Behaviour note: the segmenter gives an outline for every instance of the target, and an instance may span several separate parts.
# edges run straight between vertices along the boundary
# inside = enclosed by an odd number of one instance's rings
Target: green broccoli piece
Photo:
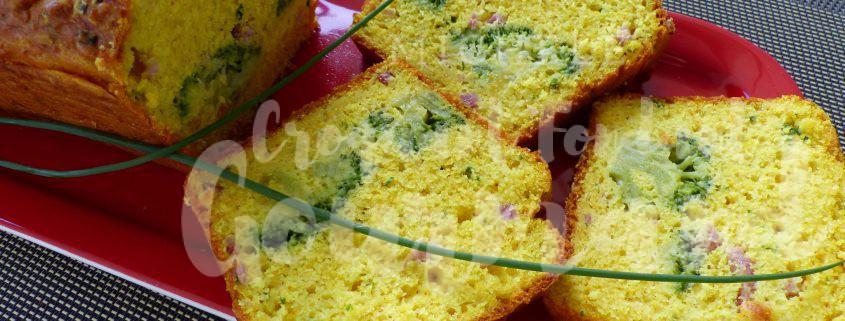
[[[244,9],[244,7],[243,4],[240,4],[237,9],[235,14],[238,21],[239,21],[243,20],[245,7]]]
[[[676,144],[669,146],[648,142],[634,141],[622,146],[618,152],[616,161],[609,169],[610,176],[619,186],[622,192],[622,200],[628,206],[637,201],[661,201],[680,212],[687,202],[695,198],[704,198],[712,185],[712,180],[704,168],[710,157],[706,149],[701,147],[697,140],[679,134]]]
[[[679,230],[675,236],[669,254],[673,264],[673,273],[677,275],[700,275],[700,271],[704,258],[704,254],[700,251],[694,250],[694,243],[692,233],[688,231]],[[677,290],[680,292],[688,291],[691,287],[691,283],[679,283]]]
[[[395,107],[404,115],[399,123],[394,126],[395,136],[399,144],[405,152],[418,152],[425,144],[427,139],[435,132],[441,132],[453,126],[465,123],[465,118],[455,111],[442,100],[438,95],[431,92],[427,92],[420,95],[405,99]]]
[[[446,0],[417,0],[418,3],[425,5],[431,8],[437,9],[441,9],[446,3]]]
[[[364,174],[361,159],[357,153],[352,152],[343,154],[338,157],[318,160],[314,164],[314,177],[319,179],[327,192],[313,206],[329,211],[342,205],[349,193],[360,185]]]
[[[276,5],[276,15],[278,16],[282,14],[284,10],[292,1],[293,0],[277,0]]]
[[[395,120],[393,117],[386,115],[384,111],[377,111],[369,114],[367,120],[370,126],[380,131],[387,129],[390,124]]]
[[[792,124],[788,123],[784,123],[783,128],[783,132],[787,135],[789,135],[798,136],[802,134],[799,128],[798,128]]]
[[[203,64],[199,68],[184,79],[176,95],[173,99],[173,104],[181,118],[189,115],[194,105],[212,104],[216,106],[222,103],[234,100],[235,96],[246,83],[248,76],[246,71],[247,65],[253,63],[262,49],[257,46],[234,43],[220,48],[212,55],[210,60]],[[227,82],[215,82],[222,77],[226,77]],[[215,101],[220,97],[224,97],[225,101]]]
[[[479,76],[486,76],[499,69],[505,68],[500,61],[502,52],[519,51],[518,57],[523,57],[532,63],[541,63],[554,69],[556,77],[571,75],[577,72],[579,68],[575,61],[575,53],[571,46],[544,39],[541,35],[536,35],[532,28],[516,25],[495,25],[472,29],[468,28],[458,32],[452,32],[452,45],[460,51],[462,55],[478,62],[472,64],[472,71]],[[558,79],[556,84],[552,81],[551,87],[556,88],[560,80]],[[514,55],[513,59],[521,59]],[[463,60],[461,62],[463,70]]]

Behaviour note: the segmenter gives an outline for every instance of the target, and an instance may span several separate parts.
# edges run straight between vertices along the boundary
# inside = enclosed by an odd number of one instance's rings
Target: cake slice
[[[531,145],[540,126],[551,124],[556,113],[560,113],[562,119],[575,108],[583,107],[594,96],[608,91],[642,71],[662,50],[674,28],[659,0],[632,1],[628,0],[599,1],[425,0],[397,1],[354,36],[359,45],[383,58],[391,56],[406,60],[432,80],[444,93],[459,98],[460,102],[488,120],[491,126],[503,132],[509,140]],[[380,4],[382,0],[367,0],[356,19],[360,19]]]
[[[564,255],[562,239],[548,221],[534,218],[543,199],[550,193],[550,172],[538,154],[506,143],[478,121],[437,93],[403,63],[391,62],[375,66],[329,96],[305,107],[264,142],[271,149],[282,148],[277,157],[261,163],[249,152],[247,176],[277,190],[361,224],[409,238],[461,251],[548,263],[560,263]],[[192,207],[201,214],[210,212],[210,232],[214,250],[220,260],[234,260],[226,279],[238,319],[250,320],[495,320],[546,290],[557,277],[551,274],[521,271],[439,257],[380,241],[322,222],[232,184],[223,184],[216,190],[212,206],[194,200]],[[215,190],[209,185],[188,183],[189,196]]]
[[[61,0],[47,1],[11,0],[0,2],[0,86],[0,110],[33,115],[113,133],[152,144],[171,144],[208,125],[228,110],[270,86],[283,72],[301,44],[312,35],[316,24],[314,13],[317,1],[301,0],[174,1],[170,0]],[[213,142],[221,136],[214,136],[207,140]]]
[[[845,260],[845,162],[833,127],[827,115],[815,104],[790,95],[776,99],[696,98],[647,99],[636,96],[610,97],[595,106],[591,127],[597,136],[581,159],[566,209],[574,231],[570,237],[574,250],[573,264],[592,268],[657,273],[700,275],[737,275],[774,273],[806,269]],[[558,320],[842,320],[845,309],[845,268],[839,267],[822,273],[787,280],[737,284],[683,284],[563,277],[551,288],[544,302]]]

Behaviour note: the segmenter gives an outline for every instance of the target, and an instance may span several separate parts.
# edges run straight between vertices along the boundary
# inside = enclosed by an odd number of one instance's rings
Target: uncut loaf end
[[[0,86],[0,109],[46,118],[109,132],[153,144],[171,144],[211,123],[227,110],[270,86],[285,69],[302,42],[312,34],[316,24],[314,13],[316,1],[304,0],[176,1],[150,0],[139,1],[123,0],[107,1],[75,0],[31,1],[14,0],[0,2]]]

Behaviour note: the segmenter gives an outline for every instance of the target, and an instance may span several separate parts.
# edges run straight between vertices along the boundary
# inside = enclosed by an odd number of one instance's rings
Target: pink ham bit
[[[387,71],[379,73],[377,77],[380,82],[386,85],[390,83],[389,82],[393,80],[394,76],[394,74],[389,71]]]
[[[254,35],[254,30],[248,26],[245,26],[239,23],[233,27],[230,33],[235,39],[242,40],[250,40]]]
[[[235,274],[238,282],[242,284],[248,283],[247,282],[247,275],[246,270],[244,265],[240,263],[239,262],[236,266],[235,270]]]
[[[421,251],[415,249],[410,252],[406,258],[406,265],[408,261],[422,262],[426,262],[428,258],[429,254],[427,252]],[[424,243],[424,240],[418,240],[417,243]],[[434,245],[433,243],[429,243],[429,244]]]
[[[494,13],[485,23],[492,24],[502,25],[506,24],[507,20],[507,16],[499,13]]]
[[[460,96],[462,102],[467,106],[472,108],[476,108],[478,107],[478,103],[479,97],[477,94],[471,93],[465,93]]]
[[[753,261],[744,254],[744,248],[739,247],[737,248],[730,248],[727,253],[731,271],[736,274],[743,275],[754,275],[754,271],[752,266]],[[749,282],[747,283],[743,283],[738,292],[735,302],[737,306],[742,306],[751,301],[753,294],[756,290],[756,282]]]
[[[721,246],[722,242],[717,230],[712,226],[708,226],[708,228],[700,231],[696,237],[696,241],[695,246],[702,249],[707,253],[711,252],[720,246]]]
[[[743,275],[752,275],[754,274],[752,266],[753,262],[744,254],[744,248],[740,247],[728,249],[727,253],[731,271],[736,274]]]
[[[800,295],[800,291],[801,291],[798,284],[795,279],[788,279],[784,288],[785,293],[786,291],[786,296],[788,299],[792,298],[797,297]]]
[[[469,20],[468,25],[470,30],[477,30],[479,25],[479,22],[478,17],[476,14],[472,14],[471,18]]]
[[[585,225],[591,225],[592,223],[592,219],[593,219],[592,215],[588,214],[587,213],[584,217],[584,221]]]
[[[426,252],[416,250],[412,250],[411,254],[410,252],[408,258],[408,259],[414,261],[423,262],[427,261],[428,255],[428,253]]]
[[[628,26],[623,26],[618,29],[616,36],[616,39],[619,44],[624,44],[628,42],[632,37],[631,31],[630,30]]]
[[[507,220],[511,220],[515,218],[517,214],[514,206],[510,204],[506,204],[499,207],[500,214],[503,219]]]
[[[230,235],[231,236],[226,237],[225,241],[226,249],[226,253],[230,255],[233,254],[234,254],[235,246],[235,241],[234,237]]]
[[[751,302],[752,296],[756,289],[756,283],[751,282],[749,283],[743,283],[737,294],[735,302],[736,306],[742,306],[747,303]]]

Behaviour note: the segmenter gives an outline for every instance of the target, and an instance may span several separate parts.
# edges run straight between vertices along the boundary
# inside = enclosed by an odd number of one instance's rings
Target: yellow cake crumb
[[[766,274],[801,270],[841,261],[845,252],[845,162],[833,127],[827,115],[813,103],[791,96],[774,99],[687,98],[649,99],[632,96],[610,97],[595,106],[592,125],[605,128],[578,165],[578,172],[568,206],[575,228],[571,238],[577,263],[583,267],[656,273],[710,275]],[[796,279],[739,284],[682,284],[562,277],[552,288],[546,298],[547,307],[561,320],[841,320],[845,311],[845,269],[839,268]]]

